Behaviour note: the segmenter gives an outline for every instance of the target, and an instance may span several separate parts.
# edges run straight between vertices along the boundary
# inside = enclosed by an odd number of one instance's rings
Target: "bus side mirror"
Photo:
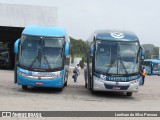
[[[69,42],[66,42],[65,47],[65,55],[66,57],[69,56]]]
[[[94,48],[93,44],[90,48],[90,56],[92,59],[94,52]]]
[[[151,63],[151,67],[153,67],[153,63]]]
[[[140,48],[141,50],[140,49],[141,53],[141,60],[144,60],[145,52],[144,48],[143,47]]]
[[[20,40],[21,39],[17,39],[14,45],[14,53],[17,54],[18,52],[18,47]]]

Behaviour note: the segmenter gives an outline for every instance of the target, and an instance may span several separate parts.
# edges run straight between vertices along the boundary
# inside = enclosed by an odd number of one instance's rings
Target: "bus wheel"
[[[87,83],[85,81],[85,88],[87,88]]]
[[[67,84],[67,80],[64,85],[66,88]]]
[[[90,90],[92,94],[96,94],[97,93],[93,88],[93,83],[92,81]]]
[[[17,66],[15,64],[14,73],[14,83],[17,83]]]
[[[26,90],[28,87],[29,86],[23,85],[22,84],[22,89]]]
[[[127,92],[127,96],[132,96],[132,92]]]
[[[91,94],[95,94],[98,93],[94,90],[93,89],[93,88],[90,89],[91,93]]]
[[[63,88],[62,86],[62,88],[58,88],[58,91],[62,92]]]

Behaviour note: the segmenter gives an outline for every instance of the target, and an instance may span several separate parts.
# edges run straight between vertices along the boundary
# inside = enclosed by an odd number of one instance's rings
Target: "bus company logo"
[[[100,78],[104,79],[105,80],[106,80],[106,76],[104,75],[100,75]]]
[[[55,73],[45,72],[38,72],[38,75],[43,76],[55,76]]]
[[[126,36],[122,33],[118,32],[117,32],[110,33],[111,36],[115,38],[124,38]]]
[[[2,112],[2,117],[12,117],[11,112]]]
[[[108,79],[109,81],[122,82],[127,81],[127,78],[123,77],[109,77]]]
[[[116,85],[118,86],[119,84],[120,83],[116,81]]]
[[[41,80],[41,77],[38,77],[38,80]]]

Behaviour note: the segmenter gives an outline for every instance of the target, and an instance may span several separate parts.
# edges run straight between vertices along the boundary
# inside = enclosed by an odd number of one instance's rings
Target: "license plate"
[[[36,82],[36,85],[43,85],[43,82]]]
[[[113,89],[116,90],[120,90],[120,87],[118,86],[113,86]]]

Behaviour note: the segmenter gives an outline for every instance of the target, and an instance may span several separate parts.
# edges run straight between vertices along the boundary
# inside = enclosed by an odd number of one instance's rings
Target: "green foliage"
[[[157,59],[159,56],[159,48],[158,47],[154,47],[153,50],[148,51],[150,50],[145,50],[145,59],[155,59],[153,58]]]
[[[84,57],[82,57],[82,60],[80,62],[80,67],[83,68],[84,68]]]
[[[70,52],[71,50],[70,54],[72,58],[72,63],[75,56],[76,57],[81,57],[82,58],[81,65],[82,69],[84,65],[82,64],[84,64],[84,60],[86,60],[86,58],[84,57],[86,57],[85,53],[87,52],[87,47],[85,41],[84,41],[81,39],[77,40],[71,37],[70,38]]]
[[[145,53],[145,59],[150,59],[151,58],[151,54],[149,50],[146,50]]]
[[[81,39],[77,40],[73,38],[70,38],[70,44],[71,56],[78,57],[82,57],[85,51],[85,42],[82,40]]]
[[[155,57],[155,59],[159,58],[159,47],[154,46],[156,45],[150,44],[142,44],[144,45],[140,45],[145,49],[145,59],[154,59]]]

